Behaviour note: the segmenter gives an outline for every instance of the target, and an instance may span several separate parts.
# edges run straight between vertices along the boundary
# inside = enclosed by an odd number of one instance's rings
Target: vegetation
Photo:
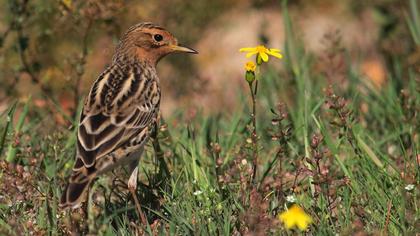
[[[161,235],[293,235],[297,233],[313,235],[364,235],[369,234],[414,235],[420,232],[420,59],[420,12],[416,0],[410,0],[403,21],[408,37],[403,39],[412,54],[406,55],[384,50],[388,72],[386,84],[378,85],[373,83],[362,74],[358,65],[353,63],[353,57],[341,45],[340,32],[335,32],[325,37],[326,50],[319,57],[307,51],[289,16],[286,3],[282,5],[286,38],[282,60],[275,63],[284,64],[284,71],[269,66],[275,62],[261,66],[254,108],[244,75],[243,93],[238,94],[237,109],[229,113],[206,115],[202,112],[189,112],[180,110],[163,120],[155,142],[151,142],[141,160],[141,182],[138,189],[138,194],[149,221],[149,225],[141,225],[135,210],[135,205],[125,185],[129,174],[122,169],[101,177],[91,188],[88,202],[81,209],[62,211],[58,206],[59,196],[72,167],[75,148],[75,129],[82,99],[79,89],[87,58],[88,43],[82,44],[81,51],[64,69],[72,78],[75,103],[67,113],[58,101],[53,87],[46,86],[41,78],[43,65],[28,57],[25,26],[26,19],[32,19],[23,0],[21,5],[8,4],[14,11],[10,30],[18,36],[2,47],[2,58],[16,65],[15,71],[3,70],[0,77],[23,71],[41,90],[42,97],[9,100],[8,108],[0,117],[0,235],[58,235],[76,232],[84,234],[116,235],[148,234]],[[278,216],[293,204],[298,204],[314,221],[306,231],[285,228]],[[86,15],[79,16],[86,35],[91,31],[91,24],[107,24],[108,16],[87,11]],[[9,89],[8,96],[13,97],[12,82],[1,79],[2,88]],[[52,122],[52,117],[58,116],[62,122]],[[66,1],[62,1],[61,6],[66,12]],[[10,45],[16,46],[14,52],[7,49]],[[344,84],[338,78],[344,78]]]

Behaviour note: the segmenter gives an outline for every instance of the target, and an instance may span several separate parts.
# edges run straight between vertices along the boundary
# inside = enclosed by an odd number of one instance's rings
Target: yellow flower
[[[72,0],[62,0],[62,2],[67,8],[71,9],[72,7]]]
[[[256,68],[255,62],[254,64],[252,61],[249,61],[245,63],[245,69],[246,71],[255,72]]]
[[[260,46],[254,47],[242,48],[238,51],[243,52],[248,52],[246,55],[247,58],[251,57],[253,55],[257,54],[257,62],[260,57],[263,60],[261,61],[267,62],[269,58],[269,55],[280,59],[283,57],[280,53],[280,51],[281,50],[272,48],[273,49],[269,49],[262,45],[258,45]]]
[[[245,66],[246,73],[245,74],[245,78],[247,82],[252,83],[255,79],[255,75],[256,67],[255,63],[254,63],[250,61],[246,63]]]
[[[304,230],[312,223],[312,219],[309,215],[305,213],[303,209],[298,206],[298,205],[294,204],[294,205],[284,212],[279,215],[279,219],[284,223],[286,228],[290,229],[296,226],[301,230],[303,231]]]

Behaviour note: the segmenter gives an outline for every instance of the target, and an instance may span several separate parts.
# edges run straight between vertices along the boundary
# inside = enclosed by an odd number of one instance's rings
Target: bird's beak
[[[173,51],[178,52],[182,52],[189,53],[198,54],[198,51],[195,50],[189,47],[184,46],[180,45],[172,45],[171,47]]]

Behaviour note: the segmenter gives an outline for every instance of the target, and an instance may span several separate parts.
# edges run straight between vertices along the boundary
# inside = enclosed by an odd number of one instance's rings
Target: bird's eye
[[[157,35],[154,35],[154,40],[158,42],[162,41],[163,40],[163,36],[159,34],[155,34]]]

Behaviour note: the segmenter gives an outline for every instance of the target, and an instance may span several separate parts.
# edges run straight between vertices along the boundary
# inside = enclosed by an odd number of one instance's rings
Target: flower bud
[[[246,71],[245,76],[245,78],[248,83],[252,83],[255,79],[255,73],[252,71]]]

